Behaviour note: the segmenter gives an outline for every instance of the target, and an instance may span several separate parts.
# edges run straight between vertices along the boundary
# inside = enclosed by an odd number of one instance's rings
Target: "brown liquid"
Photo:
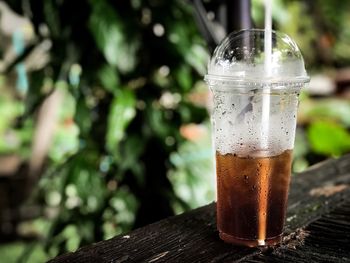
[[[285,217],[291,169],[292,151],[288,150],[277,156],[269,157],[239,157],[233,154],[220,155],[217,151],[216,156],[217,184],[218,189],[217,200],[217,224],[221,239],[228,242],[247,246],[270,245],[280,242]]]

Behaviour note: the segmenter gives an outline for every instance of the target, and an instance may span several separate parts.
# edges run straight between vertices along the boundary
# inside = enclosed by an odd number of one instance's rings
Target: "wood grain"
[[[266,262],[350,262],[350,154],[335,160],[331,160],[321,163],[305,172],[294,176],[292,180],[286,224],[286,229],[283,243],[275,247],[267,248],[252,248],[238,247],[223,243],[218,237],[215,219],[215,204],[213,203],[181,215],[165,219],[123,235],[78,249],[76,252],[62,255],[48,262],[54,263],[73,262],[77,263],[100,262],[116,263],[131,262]],[[333,186],[339,189],[329,195],[313,194],[315,189],[329,188]]]

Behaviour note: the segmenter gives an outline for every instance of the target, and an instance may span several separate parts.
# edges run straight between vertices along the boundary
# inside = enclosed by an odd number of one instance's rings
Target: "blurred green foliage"
[[[173,165],[174,168],[169,171],[169,178],[174,188],[175,194],[181,198],[172,204],[177,214],[190,209],[196,208],[213,200],[215,193],[215,187],[216,183],[213,174],[213,165],[212,161],[214,157],[211,145],[210,136],[204,136],[196,140],[183,143],[176,152],[172,153],[170,157],[170,161]],[[210,124],[206,123],[200,126],[200,129],[207,130]]]
[[[131,1],[89,0],[60,1],[52,0],[9,0],[8,2],[15,11],[31,18],[35,31],[37,44],[45,40],[51,41],[50,60],[44,69],[29,72],[30,88],[28,95],[21,99],[8,95],[5,89],[7,76],[1,76],[0,110],[4,113],[0,122],[0,148],[1,154],[20,153],[24,160],[29,158],[37,111],[42,101],[55,89],[61,89],[64,95],[64,103],[59,113],[59,123],[49,154],[48,164],[31,201],[42,206],[42,217],[20,226],[39,235],[39,240],[31,244],[19,243],[0,248],[0,253],[9,258],[22,258],[24,262],[38,262],[64,252],[74,250],[83,245],[111,237],[131,229],[212,201],[214,194],[213,171],[207,112],[203,102],[199,103],[192,97],[197,91],[194,87],[201,86],[209,54],[195,24],[191,5],[183,0],[135,0]],[[292,36],[300,46],[306,60],[307,67],[312,71],[344,66],[350,62],[349,35],[350,22],[348,13],[350,2],[325,0],[309,1],[274,0],[274,26]],[[348,101],[330,100],[315,100],[305,93],[301,105],[302,125],[297,132],[293,167],[294,171],[301,171],[314,162],[333,156],[338,156],[350,151],[350,105]],[[205,133],[196,140],[188,139],[180,130],[185,124],[200,124]],[[263,1],[253,0],[253,16],[257,27],[263,27]],[[47,25],[48,33],[42,30],[43,25]]]
[[[7,99],[8,106],[5,111],[10,115],[7,122],[2,122],[4,129],[9,127],[16,117],[21,116],[19,129],[33,132],[36,112],[40,103],[55,89],[60,89],[64,95],[64,101],[59,113],[59,123],[49,155],[49,163],[32,201],[41,205],[44,209],[43,219],[48,228],[39,230],[34,224],[30,228],[42,236],[43,244],[48,258],[95,241],[104,239],[173,214],[175,205],[181,211],[188,209],[189,205],[176,194],[166,172],[177,168],[170,158],[186,140],[180,133],[180,126],[189,123],[200,123],[207,119],[207,109],[191,102],[188,97],[192,92],[192,88],[205,72],[205,62],[208,57],[204,42],[198,32],[194,22],[191,6],[183,1],[109,1],[105,0],[77,1],[57,1],[51,0],[27,2],[28,1],[8,1],[16,12],[30,16],[38,41],[51,40],[50,59],[44,70],[29,72],[30,86],[28,96],[14,104]],[[31,119],[32,126],[25,130],[24,124]],[[47,26],[48,34],[42,34],[42,24]],[[24,150],[18,146],[14,151]],[[9,149],[1,148],[8,153]]]
[[[323,121],[319,121],[311,124],[308,130],[308,136],[313,150],[317,153],[328,155],[339,156],[350,151],[350,135],[345,128],[340,125],[336,123],[332,123]]]
[[[24,157],[28,157],[29,153],[29,145],[32,137],[33,125],[33,120],[28,120],[23,124],[24,128],[20,130],[9,129],[12,125],[16,118],[22,114],[24,110],[23,103],[17,100],[10,95],[4,88],[4,81],[0,81],[0,91],[2,95],[0,97],[0,112],[2,113],[2,117],[0,123],[0,137],[3,138],[0,142],[0,154],[20,153]],[[1,80],[5,77],[0,76]]]
[[[350,101],[343,99],[321,99],[315,100],[305,99],[301,107],[302,117],[309,122],[306,131],[310,147],[309,151],[326,156],[332,156],[337,157],[349,152],[350,152],[350,134],[349,130],[350,126]]]

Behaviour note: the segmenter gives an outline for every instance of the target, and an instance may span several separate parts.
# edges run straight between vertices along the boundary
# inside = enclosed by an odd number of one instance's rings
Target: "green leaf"
[[[59,121],[57,125],[52,144],[49,150],[49,157],[54,161],[58,163],[65,160],[69,156],[76,152],[79,147],[79,139],[78,141],[79,134],[79,130],[78,126],[74,123],[73,118],[75,114],[76,108],[76,102],[73,96],[65,90],[61,90],[62,94],[64,98],[64,107],[59,108]]]
[[[330,120],[335,120],[342,123],[347,127],[350,127],[350,103],[348,100],[330,99],[323,99],[313,100],[309,100],[303,101],[300,106],[300,110],[303,114],[305,119],[306,118],[311,120],[316,119],[321,119],[319,118]]]
[[[110,4],[103,0],[99,0],[97,1],[91,1],[92,9],[92,13],[89,20],[89,26],[98,47],[102,52],[105,58],[110,65],[115,66],[123,73],[131,72],[135,68],[137,61],[136,53],[138,50],[140,43],[136,37],[128,32],[125,21],[122,20]]]
[[[39,241],[30,242],[20,241],[15,242],[5,243],[0,246],[0,251],[2,262],[11,263],[24,262],[28,263],[43,262],[47,262],[51,257],[44,251],[43,247]],[[24,261],[23,258],[24,252],[26,256]]]
[[[137,135],[128,135],[128,139],[123,144],[123,146],[121,150],[120,148],[123,158],[119,160],[118,165],[120,171],[122,171],[131,170],[137,181],[139,185],[142,185],[144,178],[144,170],[142,165],[143,164],[139,162],[140,156],[144,150],[145,141],[141,136]]]
[[[150,126],[152,130],[152,133],[157,135],[162,138],[165,138],[171,134],[171,123],[170,123],[166,120],[164,120],[164,113],[160,108],[154,107],[149,107],[147,110],[147,122]]]
[[[202,76],[206,74],[207,68],[206,62],[209,60],[209,55],[207,51],[202,45],[194,44],[193,44],[185,57],[186,62],[190,65]]]
[[[136,101],[135,95],[132,91],[125,89],[121,89],[118,94],[111,103],[111,107],[109,111],[107,132],[106,145],[107,149],[112,153],[118,152],[118,144],[123,138],[125,134],[125,130],[130,122],[134,117],[136,113],[135,107]]]
[[[192,87],[192,76],[190,67],[187,65],[182,65],[182,66],[178,68],[175,72],[175,77],[180,87],[179,88],[185,92],[190,90]]]
[[[99,171],[99,157],[94,149],[90,149],[79,152],[77,156],[72,161],[68,167],[67,165],[66,178],[67,178],[62,187],[61,195],[65,197],[62,201],[67,212],[70,213],[69,210],[74,208],[79,207],[79,214],[84,215],[96,212],[102,205],[106,197],[106,190],[104,180]]]
[[[182,57],[183,60],[200,74],[203,75],[206,73],[206,63],[209,59],[209,55],[207,51],[202,44],[197,44],[198,40],[195,39],[195,35],[192,27],[189,27],[186,23],[182,21],[169,25],[169,41],[173,43],[175,48]]]
[[[179,198],[192,208],[194,208],[206,204],[214,199],[215,193],[212,184],[214,183],[213,156],[210,133],[206,132],[206,136],[195,142],[190,141],[186,141],[180,145],[177,152],[173,152],[170,156],[170,161],[174,168],[169,171],[168,177],[178,198]],[[208,131],[211,129],[208,123],[205,126]],[[180,212],[181,211],[180,207],[175,208]]]
[[[98,73],[98,76],[101,83],[105,89],[112,93],[115,93],[117,90],[118,86],[120,82],[119,77],[115,69],[112,67],[108,65],[106,65],[100,69]]]
[[[73,251],[77,249],[78,249],[81,240],[80,235],[80,234],[76,226],[72,225],[68,225],[64,230],[62,233],[62,234],[65,238],[67,241],[66,243],[66,247],[67,251]]]
[[[308,131],[308,137],[312,148],[316,153],[333,156],[339,156],[345,153],[350,151],[350,135],[345,128],[336,123],[321,121],[313,123],[309,126]]]
[[[135,213],[138,207],[137,200],[136,200],[134,195],[130,190],[129,188],[125,186],[121,186],[115,193],[114,197],[110,200],[110,206],[117,212],[119,212],[114,216],[116,216],[117,224],[120,225],[124,225],[125,228],[128,229],[127,226],[131,227],[130,226],[134,221],[135,217]]]

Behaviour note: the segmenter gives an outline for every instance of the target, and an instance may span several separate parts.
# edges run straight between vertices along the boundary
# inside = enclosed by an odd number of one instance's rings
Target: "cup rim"
[[[290,85],[296,86],[303,85],[310,82],[310,77],[308,76],[300,76],[284,78],[273,78],[275,77],[267,78],[242,78],[230,76],[226,76],[210,74],[206,74],[203,79],[210,85],[215,85],[215,82],[220,82],[220,84],[226,83],[229,84],[240,84],[260,86],[267,86]]]

